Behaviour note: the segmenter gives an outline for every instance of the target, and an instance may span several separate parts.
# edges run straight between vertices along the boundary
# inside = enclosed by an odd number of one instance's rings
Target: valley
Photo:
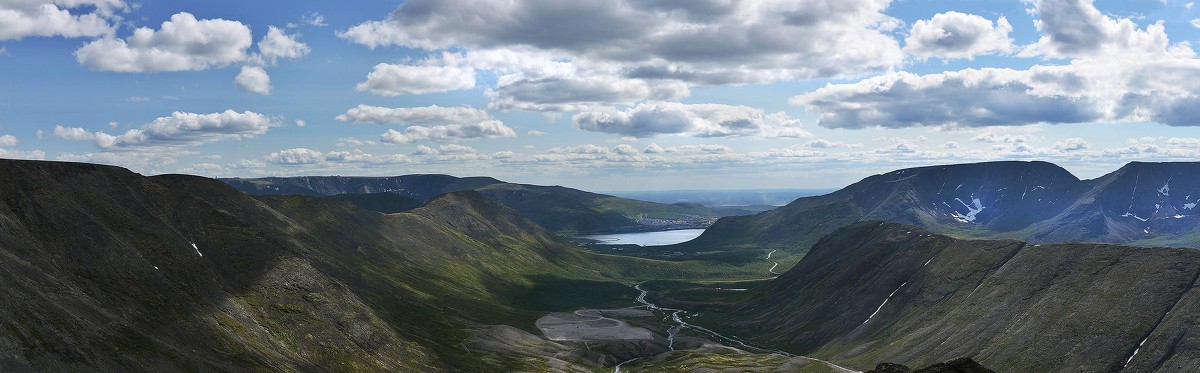
[[[1160,206],[1190,199],[1180,165],[1136,165],[1098,181],[1079,182],[1042,164],[1009,163],[938,166],[879,175],[825,196],[803,197],[780,209],[747,216],[723,217],[707,230],[596,235],[583,248],[570,242],[571,231],[553,231],[478,190],[465,188],[418,199],[367,188],[363,194],[246,194],[221,181],[184,175],[143,176],[115,167],[60,162],[0,161],[4,194],[0,197],[1,296],[24,301],[5,305],[0,317],[0,371],[99,369],[237,371],[241,368],[299,370],[325,366],[348,370],[656,372],[698,370],[864,372],[883,362],[920,366],[979,363],[997,371],[1174,371],[1199,363],[1200,353],[1189,336],[1200,258],[1193,249],[1015,240],[1009,236],[1033,232],[1024,226],[1060,233],[1049,221],[1077,211],[1100,211],[1111,223],[1102,232],[1119,232],[1106,198],[1134,172],[1129,189],[1161,175],[1172,180],[1158,191],[1159,214],[1141,212],[1142,195],[1122,201],[1140,225],[1180,220]],[[1008,188],[1009,175],[1026,175],[1052,203],[1028,202],[1045,209],[1025,215],[1019,196],[978,192]],[[935,183],[974,188],[968,201],[948,191],[921,187]],[[962,200],[961,209],[947,210],[914,197]],[[1184,241],[1191,232],[1157,232]],[[1052,208],[1069,196],[1082,202]]]

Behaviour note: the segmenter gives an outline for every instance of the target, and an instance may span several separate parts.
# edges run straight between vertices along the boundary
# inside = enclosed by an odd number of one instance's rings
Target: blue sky
[[[518,182],[565,185],[592,190],[783,188],[835,188],[879,172],[920,165],[997,160],[1044,160],[1059,163],[1081,177],[1096,177],[1130,161],[1196,161],[1200,153],[1200,60],[1194,51],[1200,31],[1200,10],[1191,1],[999,1],[842,0],[806,1],[647,0],[519,1],[361,1],[350,7],[334,2],[228,1],[0,0],[0,157],[80,161],[120,165],[145,174],[187,173],[211,176],[452,174],[462,176],[485,175]]]

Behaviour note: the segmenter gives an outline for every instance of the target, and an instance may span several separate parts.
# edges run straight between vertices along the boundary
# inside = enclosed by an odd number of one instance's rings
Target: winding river
[[[724,335],[703,327],[685,322],[681,315],[686,315],[687,311],[679,309],[661,307],[647,300],[648,291],[641,288],[641,283],[633,287],[640,292],[636,301],[649,309],[667,312],[671,312],[671,317],[675,324],[668,331],[668,346],[671,351],[675,351],[674,344],[675,338],[682,329],[689,328],[707,335],[719,342],[735,344],[751,352],[777,354],[789,357],[794,357],[826,364],[838,372],[847,373],[862,373],[821,359],[792,354],[785,351],[764,348],[751,345],[735,337]],[[614,373],[619,373],[622,365],[638,359],[633,359],[617,365],[614,369]]]

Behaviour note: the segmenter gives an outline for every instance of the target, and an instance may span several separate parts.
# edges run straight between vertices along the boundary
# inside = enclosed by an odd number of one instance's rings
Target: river
[[[632,244],[642,246],[653,246],[670,245],[685,242],[694,239],[703,233],[705,229],[682,229],[680,230],[675,230],[652,232],[645,232],[595,235],[581,236],[580,238],[592,240],[607,244]]]

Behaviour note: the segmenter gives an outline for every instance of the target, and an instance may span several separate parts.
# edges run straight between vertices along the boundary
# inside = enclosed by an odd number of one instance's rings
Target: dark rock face
[[[848,224],[865,220],[879,220],[916,225],[938,232],[977,237],[1020,239],[1036,243],[1069,242],[1127,243],[1143,246],[1177,246],[1200,247],[1200,209],[1200,163],[1131,163],[1108,175],[1092,180],[1079,180],[1061,167],[1045,162],[989,162],[981,163],[911,168],[869,177],[838,191],[822,196],[800,198],[786,206],[756,216],[723,218],[697,239],[681,246],[698,250],[719,248],[770,247],[802,253],[820,237]]]
[[[904,365],[897,364],[891,363],[879,363],[874,369],[864,372],[867,373],[911,373],[912,369]]]
[[[1200,291],[1194,290],[1200,273],[1200,252],[1188,249],[1142,248],[1097,244],[1034,245],[1012,240],[961,240],[934,234],[916,227],[875,221],[854,224],[821,239],[798,265],[756,292],[732,317],[746,321],[742,334],[762,336],[760,341],[786,347],[795,352],[827,357],[836,362],[865,367],[882,360],[912,365],[925,365],[969,355],[986,366],[1003,371],[1142,371],[1182,369],[1200,362],[1200,350],[1188,331],[1198,327],[1195,321],[1200,319]]]
[[[937,363],[932,365],[915,371],[908,367],[903,365],[891,363],[879,363],[876,368],[868,371],[865,373],[996,373],[989,369],[969,358],[960,358],[943,363]]]

